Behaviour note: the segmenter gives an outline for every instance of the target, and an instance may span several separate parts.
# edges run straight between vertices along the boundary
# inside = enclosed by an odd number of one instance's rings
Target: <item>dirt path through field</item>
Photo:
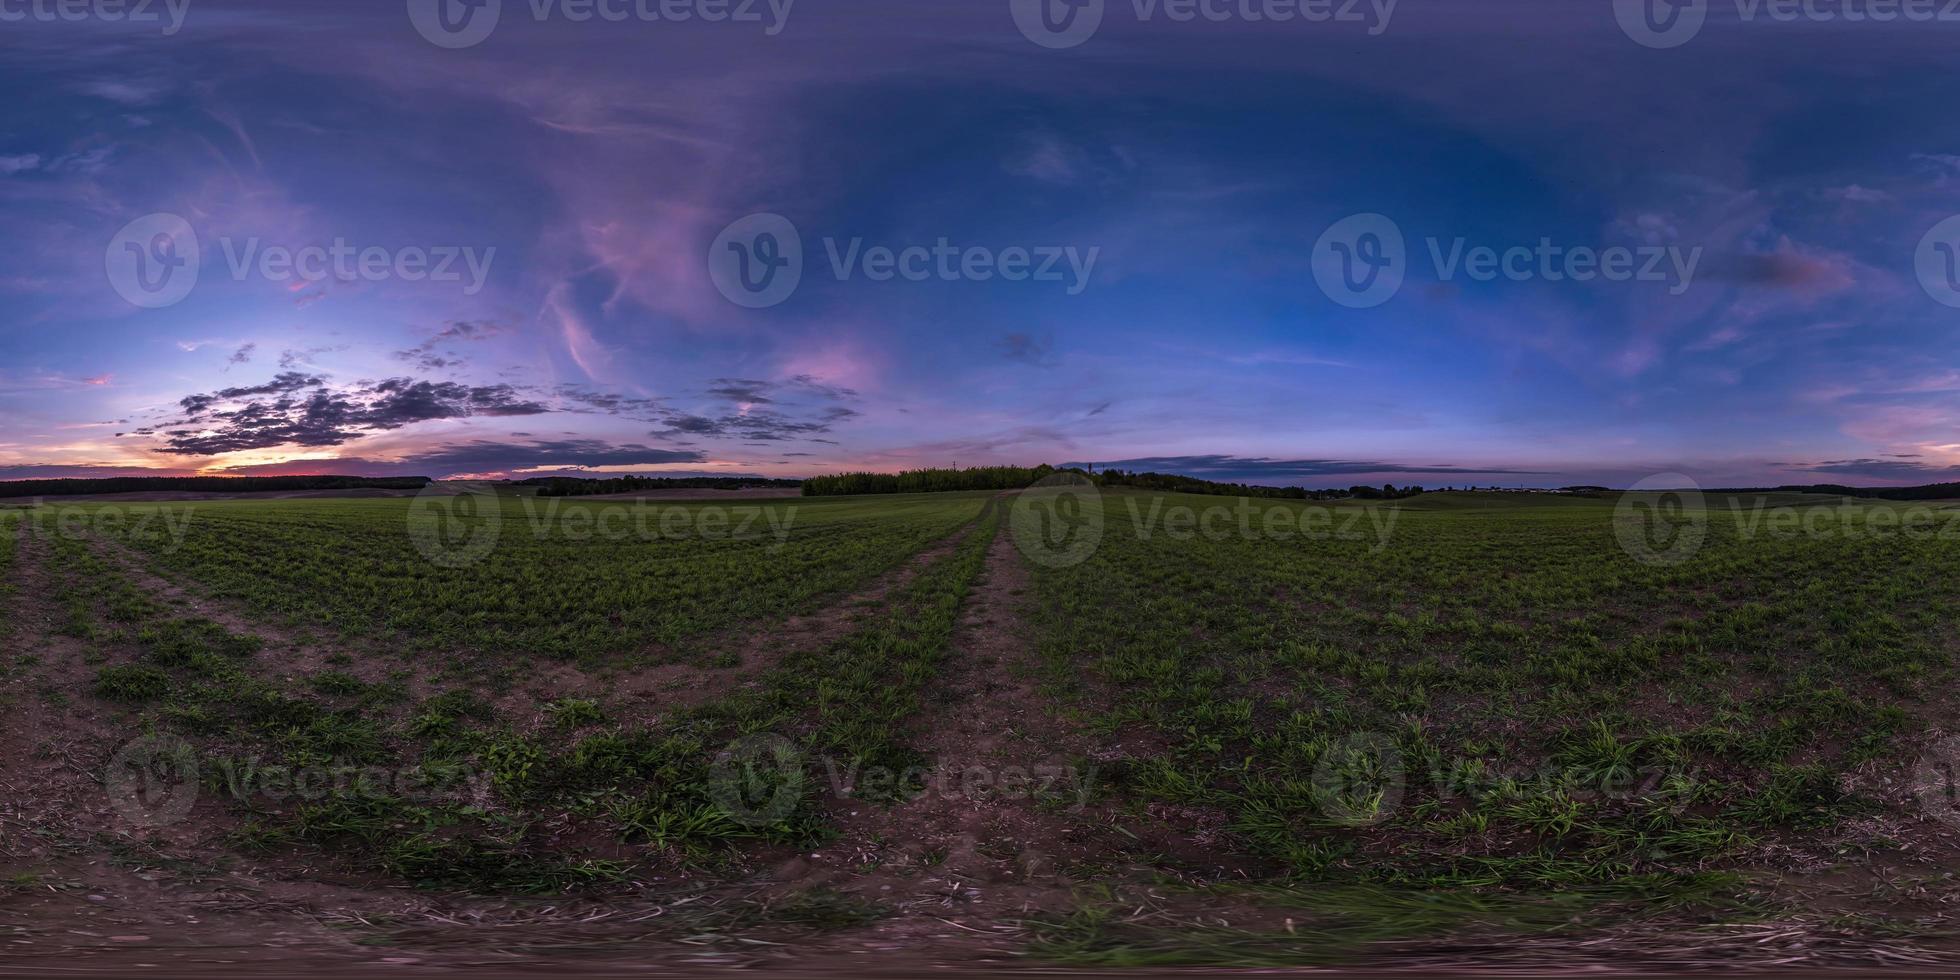
[[[93,670],[88,661],[102,656],[83,641],[63,634],[55,600],[60,585],[50,566],[51,546],[28,520],[19,524],[14,575],[17,585],[7,620],[14,626],[0,641],[0,782],[0,858],[23,862],[46,856],[64,841],[113,825],[96,775],[100,762],[113,750],[115,731],[100,706],[85,696]]]
[[[945,537],[910,555],[897,567],[882,574],[857,591],[761,627],[732,630],[699,644],[714,653],[704,661],[635,665],[627,669],[589,673],[567,665],[536,670],[535,694],[550,690],[582,697],[604,694],[639,704],[635,716],[648,716],[697,705],[731,691],[760,684],[762,676],[792,653],[819,649],[848,635],[884,607],[886,597],[915,580],[925,569],[951,553],[984,522],[986,508],[980,514]]]
[[[1240,922],[1281,927],[1284,915],[1203,895],[1166,903],[1159,891],[1168,882],[1242,881],[1271,873],[1227,844],[1222,814],[1156,803],[1140,811],[1124,807],[1115,785],[1122,765],[1160,753],[1148,732],[1093,732],[1072,719],[1067,703],[1048,690],[1048,667],[1035,644],[1033,575],[1004,519],[987,549],[984,569],[963,600],[953,639],[912,728],[912,740],[924,757],[923,793],[896,806],[838,797],[827,804],[838,838],[778,869],[777,876],[790,887],[834,889],[888,906],[895,913],[870,925],[813,938],[809,947],[851,953],[866,950],[963,950],[951,962],[1020,962],[1035,934],[1030,920],[1062,918],[1082,907],[1084,893],[1123,897],[1138,922],[1188,920],[1213,925],[1221,912]],[[997,505],[1010,507],[1013,494],[1002,494]]]
[[[758,683],[758,678],[791,652],[815,649],[845,636],[882,607],[886,596],[915,579],[927,566],[951,553],[985,519],[983,514],[912,555],[859,590],[766,625],[733,630],[700,643],[714,655],[685,661],[642,663],[594,669],[561,662],[527,662],[513,685],[489,698],[494,708],[520,726],[546,704],[564,698],[586,698],[620,705],[619,716],[648,719],[725,694],[732,688]],[[256,636],[267,642],[267,660],[291,674],[309,674],[325,668],[336,653],[352,653],[338,645],[267,624],[235,602],[207,597],[151,572],[140,555],[120,543],[97,539],[89,543],[95,553],[116,565],[137,587],[181,614],[206,618],[237,634]],[[455,665],[459,657],[403,659],[365,651],[344,659],[335,667],[370,683],[407,674],[410,695],[420,698],[438,689],[440,677],[430,664]]]
[[[105,784],[121,747],[140,734],[119,723],[112,708],[87,695],[96,664],[125,661],[130,651],[64,634],[58,599],[65,583],[52,566],[52,544],[24,520],[19,535],[10,621],[15,627],[0,639],[0,945],[17,963],[33,958],[43,970],[73,969],[76,954],[103,952],[125,956],[123,964],[170,963],[188,954],[197,962],[231,961],[276,962],[288,945],[357,949],[350,938],[294,911],[297,897],[318,898],[334,889],[319,885],[283,885],[205,860],[218,853],[201,840],[229,824],[213,801],[202,801],[180,823],[151,832],[130,822]]]
[[[11,620],[19,627],[4,638],[5,664],[32,663],[0,675],[0,843],[0,939],[11,962],[36,971],[85,965],[88,970],[191,970],[216,965],[331,970],[357,964],[403,971],[499,968],[551,963],[605,973],[657,965],[669,969],[759,966],[800,960],[813,976],[841,971],[841,961],[804,962],[815,950],[787,943],[689,945],[676,921],[699,915],[711,936],[719,907],[768,906],[796,890],[730,882],[719,891],[670,902],[655,896],[547,902],[481,899],[333,882],[331,873],[257,861],[225,844],[224,833],[238,822],[221,800],[200,798],[185,820],[163,830],[132,825],[103,782],[120,748],[138,733],[119,723],[114,705],[87,696],[96,666],[135,658],[115,640],[84,640],[62,635],[62,574],[54,570],[52,544],[22,529]],[[329,653],[296,634],[258,622],[227,601],[205,598],[148,571],[138,555],[110,542],[89,544],[136,587],[180,616],[200,616],[268,643],[258,658],[284,673],[316,667]],[[794,644],[827,642],[962,542],[982,523],[978,519],[914,556],[839,607],[793,621],[795,627],[744,637],[760,655],[775,657]],[[984,633],[996,623],[983,611],[969,614],[961,635]],[[939,949],[910,950],[919,970],[942,965]],[[786,941],[808,932],[779,926],[746,933]],[[991,590],[1004,593],[1013,587],[1002,575],[989,575]],[[971,933],[960,933],[961,947],[973,948]],[[858,949],[863,936],[835,949]]]
[[[833,888],[891,906],[898,914],[815,942],[840,949],[967,948],[972,956],[1013,958],[1028,938],[1022,920],[1033,911],[1068,909],[1078,883],[1057,868],[1110,854],[1101,848],[1114,833],[1094,800],[1100,767],[1123,750],[1079,732],[1044,694],[1026,615],[1031,597],[1028,571],[1004,520],[987,548],[984,570],[964,599],[950,647],[911,731],[914,743],[929,761],[918,776],[925,792],[903,804],[887,805],[842,798],[828,804],[839,837],[778,870],[778,877],[794,888]],[[1003,494],[993,505],[1008,507],[1013,495]]]
[[[207,597],[150,571],[141,556],[121,543],[93,537],[86,544],[95,555],[109,562],[137,589],[182,617],[206,619],[237,635],[258,638],[265,645],[258,658],[261,664],[275,665],[289,683],[326,668],[336,655],[348,652],[338,646],[300,632],[275,626],[247,612],[241,603]],[[383,660],[368,655],[344,657],[336,667],[369,683],[381,682],[390,671],[407,666],[407,661]],[[421,671],[411,671],[410,695],[422,696],[429,686]]]

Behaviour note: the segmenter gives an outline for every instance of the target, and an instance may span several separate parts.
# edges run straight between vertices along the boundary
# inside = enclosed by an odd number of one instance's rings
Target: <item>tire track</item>
[[[564,690],[570,684],[581,696],[608,693],[618,698],[645,702],[655,715],[696,706],[734,691],[756,689],[766,675],[790,656],[818,650],[852,633],[883,608],[888,597],[908,586],[930,566],[950,554],[983,524],[995,502],[991,498],[976,516],[950,534],[906,558],[901,565],[877,576],[867,587],[823,603],[810,612],[792,615],[758,629],[729,631],[697,644],[714,652],[717,665],[682,662],[590,672],[568,664],[539,671],[540,681],[552,690]]]

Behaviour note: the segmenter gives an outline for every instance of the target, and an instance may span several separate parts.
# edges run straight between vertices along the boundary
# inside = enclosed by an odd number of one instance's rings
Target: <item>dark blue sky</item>
[[[565,0],[501,0],[493,28],[425,0],[154,3],[155,23],[43,17],[29,0],[1,0],[0,215],[13,258],[0,273],[0,478],[148,468],[208,472],[520,473],[578,468],[791,474],[925,465],[1145,460],[1152,467],[1269,483],[1625,483],[1675,470],[1712,485],[1960,480],[1960,298],[1954,278],[1960,207],[1960,23],[1846,19],[1861,3],[1818,4],[1833,20],[1784,19],[1738,0],[1682,8],[1706,19],[1648,36],[1611,0],[1417,0],[1353,6],[1358,21],[1247,20],[1282,3],[1213,3],[1214,19],[1177,20],[1160,0],[1107,0],[1093,34],[1046,34],[1018,0],[943,2],[601,2],[621,19],[581,19]],[[749,295],[772,256],[793,237],[801,274]],[[755,20],[702,22],[700,14],[741,8]]]

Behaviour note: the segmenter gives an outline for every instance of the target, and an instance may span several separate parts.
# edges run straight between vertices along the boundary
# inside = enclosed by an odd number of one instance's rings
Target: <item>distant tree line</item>
[[[921,469],[891,474],[857,472],[808,478],[802,482],[803,496],[823,496],[1023,489],[1058,471],[1053,467],[1045,464],[1035,467],[992,466],[959,469],[943,468]]]
[[[1393,500],[1417,496],[1428,492],[1422,485],[1415,485],[1398,488],[1391,483],[1379,488],[1367,486],[1353,486],[1344,494],[1355,499],[1378,500]],[[1324,499],[1325,496],[1336,495],[1339,491],[1320,491],[1318,499]]]
[[[1422,486],[1398,488],[1392,485],[1313,490],[1297,487],[1275,487],[1213,481],[1177,475],[1109,469],[1094,474],[1075,468],[1060,469],[1046,464],[1034,467],[995,466],[989,467],[920,469],[891,474],[860,472],[810,478],[802,482],[804,496],[816,496],[1025,489],[1056,473],[1077,473],[1101,487],[1117,487],[1164,492],[1258,498],[1327,500],[1353,498],[1375,500],[1398,499],[1426,492]]]
[[[1299,487],[1276,487],[1206,480],[1171,474],[1147,473],[1133,473],[1110,468],[1093,476],[1097,484],[1106,487],[1125,487],[1165,492],[1256,498],[1329,500],[1334,499],[1361,499],[1376,500],[1399,499],[1425,493],[1423,486],[1397,487],[1391,484],[1378,487],[1357,485],[1344,489],[1310,489]]]
[[[1894,500],[1924,500],[1960,498],[1960,483],[1943,483],[1910,487],[1855,487],[1831,484],[1799,485],[1787,485],[1768,490],[1757,488],[1710,491],[1722,493],[1796,492]]]
[[[73,495],[173,491],[198,492],[285,492],[361,489],[417,490],[433,482],[428,477],[403,477],[373,478],[346,476],[270,476],[266,477],[120,477],[93,479],[55,479],[0,482],[0,497],[69,496]]]
[[[658,477],[622,476],[602,478],[539,477],[518,481],[515,485],[538,487],[538,497],[563,497],[683,489],[739,490],[746,489],[792,489],[802,485],[803,481],[754,477]]]
[[[1149,472],[1128,472],[1118,469],[1108,469],[1093,475],[1097,485],[1105,487],[1122,487],[1163,492],[1210,495],[1294,499],[1309,499],[1313,493],[1324,493],[1328,491],[1311,491],[1295,487],[1270,487],[1212,481],[1178,475]]]

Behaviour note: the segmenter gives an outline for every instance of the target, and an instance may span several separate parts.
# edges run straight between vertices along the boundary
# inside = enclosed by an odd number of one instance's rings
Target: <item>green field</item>
[[[138,528],[143,508],[133,508],[127,541],[156,555],[158,570],[198,582],[216,597],[238,600],[276,621],[430,651],[489,650],[568,658],[601,658],[694,639],[714,630],[785,613],[814,598],[855,586],[975,517],[985,499],[982,495],[916,496],[871,501],[842,499],[774,506],[720,506],[730,517],[721,529],[696,528],[695,516],[717,505],[607,503],[513,497],[496,500],[495,559],[459,569],[435,565],[417,550],[405,502],[397,500],[228,501],[196,505],[180,545],[161,518]],[[488,524],[491,514],[459,517],[467,536]]]
[[[1093,561],[1041,575],[1040,648],[1058,687],[1093,726],[1145,726],[1164,746],[1127,775],[1139,797],[1193,804],[1226,814],[1236,846],[1270,859],[1278,874],[1409,886],[1553,890],[1593,886],[1687,888],[1774,863],[1794,848],[1830,853],[1842,828],[1878,803],[1864,794],[1911,762],[1944,714],[1955,641],[1951,612],[1960,593],[1960,552],[1950,540],[1779,535],[1743,540],[1716,516],[1702,552],[1679,567],[1643,567],[1619,550],[1601,507],[1574,501],[1528,507],[1477,500],[1407,507],[1387,545],[1362,541],[1144,540],[1128,507],[1105,506],[1110,529]],[[1381,766],[1403,772],[1399,794],[1382,794]]]
[[[1686,509],[1609,496],[1435,493],[1391,503],[1322,503],[1109,492],[1064,513],[1100,537],[1064,562],[1024,535],[1041,501],[983,493],[746,502],[548,502],[518,497],[62,505],[0,518],[0,564],[9,585],[6,704],[59,714],[64,727],[9,736],[102,764],[137,738],[141,757],[181,752],[197,759],[195,804],[161,815],[153,799],[98,824],[35,831],[66,842],[18,873],[55,880],[118,833],[148,839],[145,866],[252,867],[282,880],[415,891],[443,903],[681,903],[662,942],[837,941],[927,913],[989,937],[985,952],[1097,965],[1356,963],[1443,946],[1571,943],[1546,956],[1658,956],[1707,931],[1763,929],[1807,950],[1945,949],[1952,812],[1915,789],[1920,764],[1953,726],[1960,512],[1938,505],[1712,496]]]

